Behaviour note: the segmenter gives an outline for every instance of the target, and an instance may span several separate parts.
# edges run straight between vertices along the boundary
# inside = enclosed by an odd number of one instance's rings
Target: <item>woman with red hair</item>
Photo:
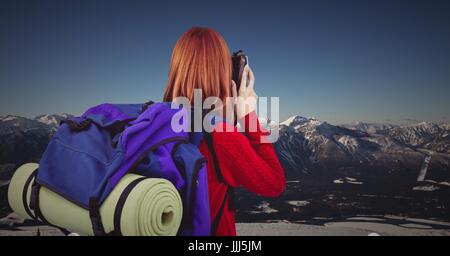
[[[230,50],[222,36],[211,28],[194,27],[185,32],[177,42],[172,52],[168,82],[164,96],[164,101],[174,101],[178,97],[184,97],[193,102],[195,89],[202,89],[203,100],[208,97],[218,97],[224,103],[229,96],[235,99],[235,111],[238,122],[245,128],[243,133],[239,132],[236,127],[224,122],[216,125],[208,137],[211,140],[203,140],[200,145],[200,149],[207,161],[209,193],[212,235],[236,235],[235,218],[231,193],[233,187],[243,186],[252,192],[267,197],[277,197],[284,191],[285,185],[284,173],[272,145],[261,140],[268,133],[261,128],[255,113],[256,106],[250,102],[256,102],[256,94],[254,90],[254,75],[248,64],[245,68],[238,88],[232,78],[232,66]],[[256,129],[249,129],[250,125],[251,120],[256,122]]]

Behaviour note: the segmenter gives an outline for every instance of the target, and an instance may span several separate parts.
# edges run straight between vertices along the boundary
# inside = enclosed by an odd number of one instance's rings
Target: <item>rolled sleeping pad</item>
[[[120,226],[121,234],[127,236],[165,236],[176,235],[182,219],[182,202],[179,194],[175,187],[168,181],[164,179],[148,178],[142,179],[143,175],[128,174],[123,177],[103,203],[99,210],[103,225],[106,233],[114,231],[114,214],[120,197],[128,185],[137,179],[141,179],[127,196],[120,215]],[[45,187],[41,186],[39,193],[39,205],[43,217],[51,224],[79,234],[93,235],[91,220],[89,216],[89,211],[71,202]],[[34,180],[33,172],[40,166],[35,163],[28,163],[18,167],[11,180],[8,191],[8,200],[11,207],[18,215],[25,219],[34,219],[34,211],[29,208],[31,191]]]

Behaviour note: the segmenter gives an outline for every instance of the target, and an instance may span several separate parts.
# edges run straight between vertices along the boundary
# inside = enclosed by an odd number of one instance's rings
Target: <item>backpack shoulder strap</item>
[[[211,226],[211,235],[215,235],[221,218],[222,218],[224,208],[227,201],[228,200],[229,205],[230,209],[233,209],[233,205],[234,191],[233,187],[232,187],[226,183],[221,172],[213,142],[212,134],[210,133],[205,132],[204,135],[205,142],[206,142],[210,151],[211,152],[214,163],[216,174],[220,182],[226,184],[227,186],[227,190],[224,198],[219,209],[219,210],[213,220]]]
[[[212,155],[213,160],[216,173],[219,180],[221,182],[226,184],[226,183],[220,170],[220,166],[218,161],[216,152],[214,147],[213,142],[212,134],[207,132],[204,132],[204,138],[210,151]]]
[[[211,224],[211,230],[210,234],[212,235],[216,235],[220,220],[223,214],[223,211],[225,207],[227,200],[233,200],[234,189],[230,186],[228,184],[227,190],[225,196],[217,213]],[[231,208],[232,203],[233,202],[229,201],[229,205]]]

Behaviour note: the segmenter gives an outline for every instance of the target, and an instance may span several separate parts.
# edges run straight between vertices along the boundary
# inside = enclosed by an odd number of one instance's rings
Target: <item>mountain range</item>
[[[41,155],[45,149],[50,139],[55,132],[60,121],[70,116],[71,115],[66,114],[60,115],[43,115],[32,118],[28,118],[10,115],[0,117],[0,178],[6,171],[3,169],[10,169],[11,166],[17,166],[30,161],[38,161]]]
[[[236,206],[238,219],[245,222],[260,222],[276,220],[305,223],[315,223],[333,220],[338,220],[353,216],[380,216],[395,215],[431,219],[450,220],[450,182],[449,125],[424,122],[405,125],[366,123],[358,123],[335,125],[313,118],[294,116],[279,124],[279,139],[273,145],[284,168],[287,179],[286,190],[280,198],[270,199],[257,196],[242,189],[238,192]]]
[[[285,170],[287,184],[285,193],[279,199],[265,199],[238,188],[236,199],[237,218],[241,221],[258,221],[274,219],[297,220],[311,220],[317,217],[333,218],[337,216],[361,214],[399,214],[418,217],[450,219],[450,124],[423,122],[405,125],[368,123],[356,123],[336,125],[310,117],[294,116],[279,124],[279,140],[273,144],[277,154]],[[6,201],[6,193],[9,180],[17,167],[25,162],[38,162],[60,121],[71,116],[67,114],[60,115],[43,115],[32,118],[8,115],[0,117],[0,217],[9,211]],[[264,126],[274,126],[273,122],[261,121]]]
[[[341,125],[339,126],[320,121],[314,118],[307,118],[300,116],[294,116],[284,122],[280,123],[280,138],[274,145],[281,161],[287,169],[291,170],[307,172],[312,169],[325,169],[329,174],[329,170],[343,167],[347,169],[364,165],[368,168],[378,167],[388,167],[395,171],[408,170],[420,170],[424,160],[429,154],[434,154],[433,160],[448,159],[450,152],[450,130],[448,124],[439,124],[424,122],[415,124],[405,125],[358,123]],[[429,168],[433,168],[434,160]]]

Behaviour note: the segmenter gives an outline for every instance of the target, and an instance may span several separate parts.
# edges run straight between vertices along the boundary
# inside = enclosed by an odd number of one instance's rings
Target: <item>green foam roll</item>
[[[182,202],[178,192],[171,182],[165,179],[147,178],[138,183],[129,194],[123,206],[120,221],[121,233],[126,236],[165,236],[176,235],[182,219]],[[41,187],[39,193],[39,204],[43,217],[51,224],[80,234],[93,235],[92,226],[88,210],[81,207],[69,201],[45,187]],[[18,167],[11,180],[8,191],[8,199],[11,209],[24,219],[33,219],[34,213],[29,207],[31,188],[35,178],[30,178],[39,165],[35,163],[29,163]],[[103,203],[99,210],[103,225],[106,233],[112,232],[114,228],[114,214],[118,200],[127,185],[143,176],[133,174],[127,174],[120,181]]]

